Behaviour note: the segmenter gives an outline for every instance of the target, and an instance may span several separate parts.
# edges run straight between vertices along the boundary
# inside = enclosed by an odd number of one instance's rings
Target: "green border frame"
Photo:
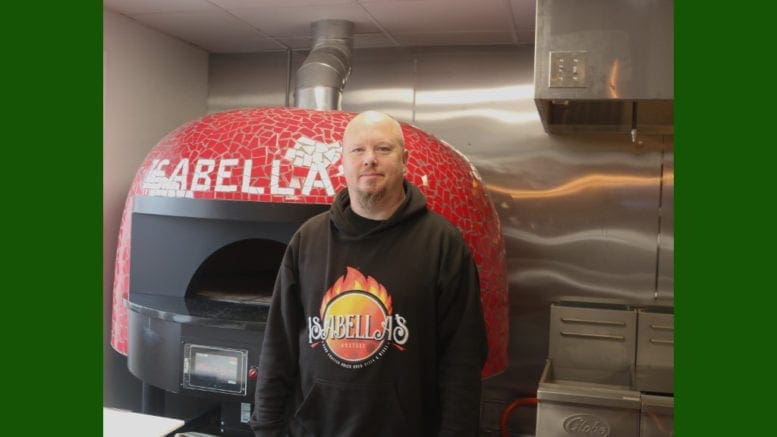
[[[761,7],[745,4],[735,6],[679,1],[675,1],[675,307],[676,311],[675,360],[675,420],[676,436],[766,436],[774,432],[774,364],[767,356],[771,347],[770,336],[774,332],[775,288],[768,276],[773,270],[775,239],[771,231],[776,221],[769,205],[775,197],[773,190],[774,122],[775,89],[770,59],[774,53],[773,43],[774,16]]]
[[[76,2],[12,3],[4,7],[3,42],[3,124],[3,240],[4,258],[2,300],[3,359],[2,368],[4,392],[11,408],[3,427],[4,435],[34,435],[40,433],[101,435],[102,357],[102,2],[89,0]]]

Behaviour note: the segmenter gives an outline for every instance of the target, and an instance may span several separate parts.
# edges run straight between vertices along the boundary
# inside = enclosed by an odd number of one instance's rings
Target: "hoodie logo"
[[[319,317],[308,317],[308,336],[311,347],[321,346],[330,359],[344,368],[353,369],[363,368],[374,363],[384,355],[391,345],[402,352],[409,336],[406,319],[399,314],[393,314],[392,300],[385,287],[369,276],[365,276],[355,268],[347,267],[346,274],[340,277],[322,298]]]

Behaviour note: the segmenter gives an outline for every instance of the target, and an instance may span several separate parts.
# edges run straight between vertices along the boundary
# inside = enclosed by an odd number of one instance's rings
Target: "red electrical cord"
[[[521,406],[530,405],[537,405],[537,397],[526,397],[524,398],[519,398],[511,402],[503,411],[500,421],[501,437],[509,437],[509,432],[507,428],[507,424],[509,417],[510,413],[516,408]]]

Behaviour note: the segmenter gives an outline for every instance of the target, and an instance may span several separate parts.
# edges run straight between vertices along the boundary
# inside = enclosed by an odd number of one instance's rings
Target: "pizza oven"
[[[289,108],[238,109],[207,115],[173,130],[152,149],[137,172],[126,200],[118,241],[113,294],[111,346],[127,357],[129,370],[144,383],[144,407],[157,401],[146,393],[157,389],[220,401],[222,429],[247,430],[265,320],[276,274],[288,241],[304,220],[328,209],[336,193],[346,186],[340,163],[340,138],[353,113]],[[409,158],[407,178],[422,190],[431,209],[445,216],[460,229],[478,265],[490,354],[482,373],[485,378],[505,370],[507,362],[508,307],[504,247],[499,219],[478,173],[465,157],[447,144],[409,124],[401,123]]]

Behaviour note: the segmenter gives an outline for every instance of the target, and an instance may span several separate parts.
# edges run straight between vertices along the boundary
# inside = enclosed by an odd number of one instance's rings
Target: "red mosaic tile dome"
[[[288,203],[331,204],[336,193],[346,186],[340,163],[340,143],[345,127],[356,114],[339,111],[321,111],[291,108],[260,108],[235,110],[208,115],[179,127],[164,138],[152,149],[137,172],[126,201],[119,233],[114,279],[111,345],[118,352],[127,355],[127,309],[123,303],[129,292],[131,212],[135,195]],[[419,187],[427,198],[429,208],[443,215],[460,229],[474,257],[479,270],[481,295],[488,333],[489,355],[482,374],[486,378],[502,371],[507,367],[508,307],[504,244],[499,219],[477,171],[463,155],[441,140],[409,124],[401,123],[409,158],[407,178]]]

